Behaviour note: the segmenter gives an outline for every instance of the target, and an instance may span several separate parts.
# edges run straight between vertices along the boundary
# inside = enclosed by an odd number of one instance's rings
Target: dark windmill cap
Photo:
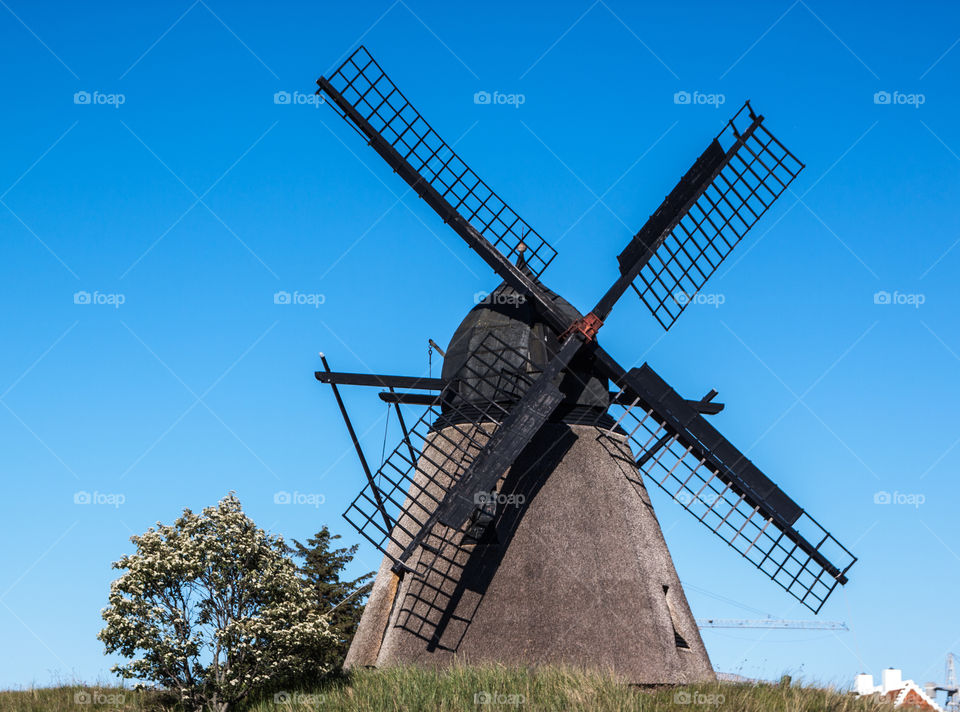
[[[508,384],[518,382],[510,376],[518,372],[534,379],[560,347],[559,334],[540,317],[531,301],[503,282],[491,294],[479,293],[475,296],[477,303],[456,330],[447,349],[443,362],[442,377],[444,381],[469,381],[466,387],[460,387],[451,404],[444,408],[444,413],[451,421],[464,420],[463,414],[475,412],[491,400],[507,404],[518,397],[515,389],[511,390]],[[557,382],[565,397],[551,420],[573,423],[594,423],[609,407],[608,381],[595,370],[591,353],[583,348]],[[568,302],[551,291],[543,288],[546,295],[572,323],[579,315]],[[498,351],[492,356],[485,351],[492,346]]]

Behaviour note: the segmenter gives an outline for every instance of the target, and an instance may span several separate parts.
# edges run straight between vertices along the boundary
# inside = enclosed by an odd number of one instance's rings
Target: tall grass
[[[891,705],[812,685],[745,684],[718,683],[650,689],[624,685],[606,674],[553,667],[532,669],[497,666],[460,666],[439,672],[416,668],[359,671],[316,687],[276,692],[250,702],[244,712],[370,711],[375,712],[434,712],[512,710],[519,712],[561,712],[572,711],[613,712],[891,712]],[[0,693],[0,712],[175,712],[179,708],[163,693],[75,685]]]
[[[173,712],[176,708],[174,699],[166,693],[151,691],[136,691],[119,687],[100,685],[87,685],[72,684],[52,687],[0,692],[0,712]]]

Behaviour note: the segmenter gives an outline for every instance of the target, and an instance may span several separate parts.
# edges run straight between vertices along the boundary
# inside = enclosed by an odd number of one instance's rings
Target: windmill
[[[586,315],[544,285],[540,277],[557,252],[466,165],[414,108],[363,46],[318,84],[331,106],[503,281],[467,315],[445,351],[440,379],[333,372],[325,356],[317,380],[330,384],[366,475],[366,484],[343,516],[385,555],[346,664],[350,666],[404,664],[446,665],[454,660],[603,666],[636,683],[680,683],[713,678],[714,674],[643,483],[652,480],[697,519],[816,614],[857,559],[707,422],[706,417],[722,410],[715,389],[699,400],[685,400],[647,364],[627,370],[597,343],[596,335],[622,295],[631,287],[664,329],[669,329],[716,268],[801,171],[804,165],[771,134],[748,102],[727,123],[618,257],[619,276]],[[339,391],[339,385],[379,386],[381,399],[393,406],[404,437],[375,473],[368,465]],[[424,413],[409,426],[400,405],[425,407]]]

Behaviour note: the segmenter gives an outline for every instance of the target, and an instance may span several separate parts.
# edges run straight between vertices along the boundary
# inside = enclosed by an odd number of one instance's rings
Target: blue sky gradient
[[[787,672],[846,685],[856,672],[900,666],[908,679],[940,679],[946,651],[960,649],[955,607],[960,540],[954,502],[959,449],[960,337],[957,328],[960,223],[959,12],[956,4],[830,3],[814,0],[740,4],[584,2],[455,4],[411,0],[377,3],[69,3],[0,2],[4,153],[0,166],[0,335],[0,467],[6,492],[0,503],[4,550],[0,581],[0,687],[107,678],[110,662],[96,638],[115,560],[130,550],[129,536],[236,491],[253,519],[270,531],[303,540],[325,523],[357,542],[341,515],[363,478],[330,392],[312,379],[323,350],[336,370],[427,374],[427,337],[445,344],[479,292],[496,286],[496,278],[328,107],[305,102],[319,77],[362,41],[447,142],[560,252],[543,280],[585,311],[616,276],[616,255],[740,104],[748,98],[808,168],[706,285],[724,304],[691,306],[666,336],[634,296],[626,295],[602,333],[602,343],[627,366],[647,360],[687,398],[717,388],[728,408],[712,422],[860,558],[848,586],[830,599],[820,618],[847,621],[850,633],[705,631],[705,642],[717,670],[771,678]],[[651,487],[652,497],[696,616],[806,618],[805,610]],[[371,460],[379,461],[387,412],[372,391],[346,390],[347,402]],[[523,95],[521,106],[475,104],[478,90]],[[722,106],[676,104],[680,91],[722,96]],[[274,504],[279,491],[321,495],[322,504]],[[364,542],[352,573],[375,569],[380,557]],[[314,304],[274,304],[277,291],[315,295]],[[877,292],[896,293],[902,304],[876,304]],[[897,504],[875,504],[879,492],[896,493]],[[277,91],[296,96],[291,104],[274,103]]]

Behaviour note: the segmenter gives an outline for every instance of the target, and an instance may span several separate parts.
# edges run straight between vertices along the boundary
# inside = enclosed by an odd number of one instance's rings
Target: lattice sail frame
[[[723,165],[690,208],[657,248],[631,286],[664,329],[669,329],[730,252],[805,167],[762,123],[763,117],[756,115],[747,101],[715,139],[708,152],[719,147],[724,153]]]
[[[518,249],[522,242],[525,247],[524,257],[530,271],[538,278],[558,253],[483,181],[477,176],[410,103],[362,45],[327,79],[328,84],[345,99],[375,131],[379,134],[473,227],[511,261],[519,254]]]
[[[811,610],[818,611],[856,558],[802,510],[788,521],[767,508],[772,502],[750,497],[724,479],[724,467],[691,454],[696,452],[655,408],[642,408],[635,402],[622,408],[621,423],[629,424],[639,471],[653,479],[688,510]],[[667,231],[657,230],[651,256],[631,285],[664,328],[668,330],[723,260],[803,169],[803,164],[772,135],[747,103],[730,121],[700,159],[719,163],[689,205]],[[464,220],[508,259],[516,257],[523,242],[528,269],[538,278],[557,253],[461,160],[414,108],[362,46],[320,85],[334,98],[337,111],[373,143],[386,142],[385,153],[395,170],[403,169],[414,188],[427,185],[442,199],[431,203],[445,220]],[[450,412],[456,393],[446,388],[377,472],[377,485],[364,488],[344,515],[366,538],[393,560],[428,522],[429,516],[469,467],[509,410],[509,401],[482,401],[481,412],[458,413],[463,422],[442,436],[430,424]],[[422,544],[439,558],[441,547],[457,533],[435,524]],[[504,369],[521,393],[534,380]],[[444,454],[429,445],[442,438],[452,452]],[[823,557],[831,549],[841,565],[836,567]],[[746,459],[723,439],[727,451]],[[787,503],[793,504],[778,488],[774,488]],[[455,387],[470,389],[467,381]]]
[[[640,473],[655,483],[696,518],[810,610],[817,613],[857,559],[817,522],[788,498],[698,414],[682,433],[675,427],[676,423],[660,402],[651,403],[628,388],[622,391],[609,410],[617,422],[609,428],[600,428],[600,438],[611,438],[611,451],[615,452],[623,432],[627,434]],[[733,470],[756,471],[755,480],[769,483],[772,489],[765,493],[752,489]],[[832,572],[796,542],[798,538],[805,540],[828,562]],[[709,448],[693,432],[708,432],[715,441]],[[707,452],[723,452],[728,456],[722,461],[706,456]]]
[[[442,552],[456,551],[463,536],[471,534],[469,522],[460,532],[428,520],[504,420],[512,407],[540,375],[528,357],[511,347],[493,333],[489,333],[466,360],[457,377],[450,381],[386,459],[374,476],[376,487],[368,483],[355,498],[342,516],[387,557],[407,568],[410,560],[419,563],[418,576],[450,557]],[[402,563],[400,555],[426,525],[431,529],[421,543],[422,547],[435,555],[432,560],[416,556]],[[478,502],[480,508],[490,510],[489,503]]]

